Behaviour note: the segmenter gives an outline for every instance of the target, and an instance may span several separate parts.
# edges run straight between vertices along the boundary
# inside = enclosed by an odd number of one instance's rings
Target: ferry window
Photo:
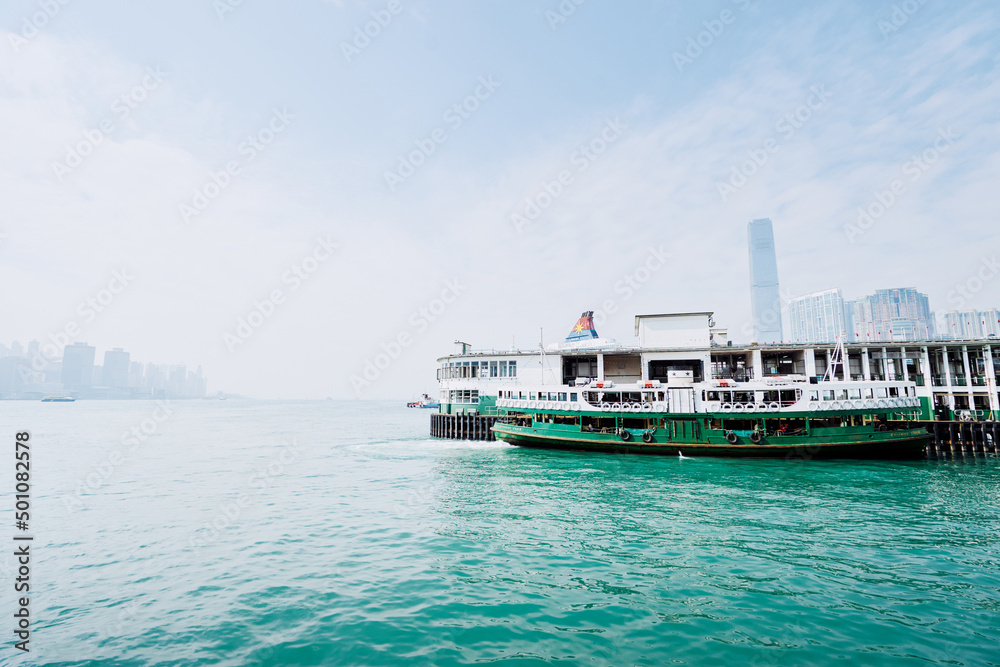
[[[558,400],[561,401],[565,402],[567,399],[567,394],[565,393],[560,392],[558,395]]]
[[[823,390],[823,400],[826,401],[830,401],[834,400],[834,390]]]
[[[848,393],[846,389],[842,389],[837,391],[837,400],[847,400],[848,398]]]
[[[781,398],[781,402],[785,404],[790,404],[795,402],[795,390],[781,390],[780,393]]]
[[[548,395],[548,399],[549,401],[553,401],[557,400],[556,396],[556,392],[549,392]]]
[[[474,378],[478,377],[478,362],[474,361],[475,362],[471,362],[471,377]]]
[[[498,370],[497,361],[490,361],[490,377],[493,378],[498,377]]]
[[[813,401],[818,401],[819,399],[819,392],[817,391],[811,391],[810,394],[810,400]]]
[[[508,373],[510,377],[516,377],[517,373],[516,372],[516,361],[508,361]]]
[[[885,387],[880,387],[876,389],[876,397],[879,398],[887,398],[887,391]]]
[[[536,393],[534,392],[530,392],[529,395],[529,399],[527,400],[532,400],[532,401],[536,400]]]
[[[577,393],[570,393],[570,401],[574,402],[578,402],[578,397]]]
[[[507,377],[507,361],[504,360],[499,362],[499,377]]]
[[[889,390],[889,396],[892,397],[898,397],[899,395],[899,391],[898,387],[890,387]]]
[[[869,387],[865,389],[865,398],[869,399],[873,398],[874,394],[873,393],[873,389]]]
[[[861,389],[859,388],[857,389],[851,389],[849,390],[850,394],[850,398],[853,400],[861,399]]]

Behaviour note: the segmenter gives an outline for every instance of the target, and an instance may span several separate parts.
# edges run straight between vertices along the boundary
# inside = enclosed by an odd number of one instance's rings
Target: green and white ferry
[[[493,428],[498,439],[519,446],[693,456],[917,459],[923,455],[930,436],[926,428],[910,423],[920,415],[915,384],[903,382],[852,382],[822,381],[812,384],[792,378],[775,378],[765,382],[733,382],[725,380],[693,383],[691,376],[680,372],[668,382],[640,381],[627,387],[610,382],[592,381],[567,386],[502,390],[496,404],[500,418]]]
[[[934,413],[930,401],[919,393],[916,377],[877,377],[866,364],[866,378],[851,372],[850,354],[842,344],[823,350],[804,348],[791,364],[763,367],[767,348],[738,350],[729,345],[725,331],[714,327],[711,312],[636,317],[639,347],[626,347],[597,338],[590,312],[584,314],[565,343],[534,352],[470,352],[462,342],[460,354],[444,358],[440,372],[442,413],[492,415],[495,438],[517,446],[689,456],[906,459],[923,457],[931,436],[922,422]]]

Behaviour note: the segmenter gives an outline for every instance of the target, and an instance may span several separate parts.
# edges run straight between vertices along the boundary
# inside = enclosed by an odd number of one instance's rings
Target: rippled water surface
[[[202,664],[334,665],[431,664],[723,664],[999,665],[1000,656],[1000,466],[995,458],[911,463],[747,461],[661,458],[528,450],[503,445],[428,439],[429,414],[387,403],[208,401],[173,402],[167,419],[155,420],[153,402],[80,402],[72,404],[4,402],[0,410],[6,433],[30,428],[33,438],[33,633],[30,656],[16,655],[8,626],[0,663],[85,665]],[[4,619],[13,608],[11,556],[1,558]],[[4,491],[3,513],[12,527],[12,491]]]

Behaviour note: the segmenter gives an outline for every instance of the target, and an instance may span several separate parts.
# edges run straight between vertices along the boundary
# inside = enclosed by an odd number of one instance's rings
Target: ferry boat
[[[406,403],[408,408],[431,408],[435,409],[440,408],[440,403],[431,398],[428,394],[424,393],[420,399]]]
[[[49,396],[41,399],[41,402],[75,402],[76,398],[67,396]]]
[[[672,455],[776,458],[849,458],[914,459],[922,457],[931,437],[926,428],[912,425],[921,410],[914,383],[902,382],[858,382],[824,381],[810,384],[805,378],[772,378],[765,382],[717,381],[693,384],[691,376],[681,372],[666,383],[644,380],[631,385],[617,385],[613,382],[586,381],[564,386],[501,390],[497,402],[499,418],[493,429],[497,439],[519,446]]]
[[[829,346],[798,346],[788,351],[753,345],[733,347],[725,330],[716,326],[711,312],[636,316],[637,346],[627,346],[597,337],[592,312],[584,312],[566,340],[532,351],[471,351],[468,344],[456,340],[457,353],[439,359],[441,417],[456,420],[458,428],[437,429],[465,438],[468,417],[486,420],[495,438],[519,446],[694,456],[905,459],[923,457],[932,437],[926,426],[935,410],[910,359],[895,360],[883,350],[879,360],[865,348],[862,356],[842,343]]]

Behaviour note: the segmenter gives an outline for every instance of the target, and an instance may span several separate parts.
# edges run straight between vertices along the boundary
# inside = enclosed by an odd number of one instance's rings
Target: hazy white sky
[[[187,0],[158,4],[72,0],[8,0],[0,10],[0,341],[47,339],[75,323],[81,339],[99,348],[124,347],[137,360],[203,365],[211,389],[269,397],[355,397],[350,380],[384,348],[398,357],[360,392],[362,398],[403,397],[434,389],[435,360],[459,338],[481,348],[537,345],[541,326],[547,343],[564,338],[582,310],[598,309],[601,336],[627,340],[636,313],[709,310],[742,341],[750,313],[745,223],[760,216],[774,220],[782,289],[789,296],[837,286],[850,298],[884,287],[914,286],[930,294],[933,309],[1000,306],[1000,279],[957,303],[954,292],[1000,251],[996,222],[1000,168],[1000,17],[994,2],[778,2],[719,0],[711,2],[499,2]],[[861,207],[875,214],[858,224]]]

